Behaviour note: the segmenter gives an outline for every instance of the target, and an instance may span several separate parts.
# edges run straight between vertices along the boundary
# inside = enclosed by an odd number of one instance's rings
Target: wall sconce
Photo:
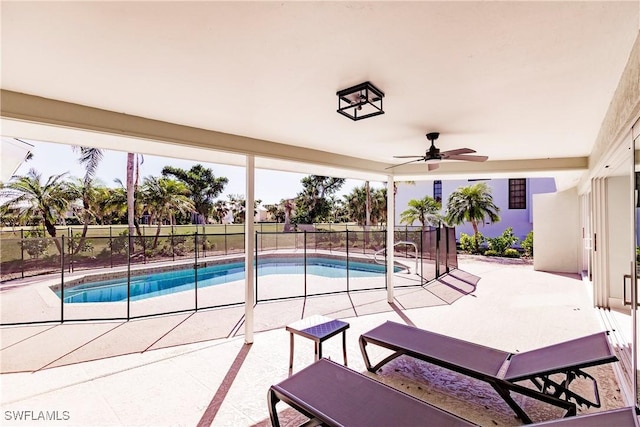
[[[338,108],[337,112],[355,121],[374,116],[384,114],[382,100],[385,94],[370,82],[365,82],[346,89],[341,90],[337,92],[338,100]]]

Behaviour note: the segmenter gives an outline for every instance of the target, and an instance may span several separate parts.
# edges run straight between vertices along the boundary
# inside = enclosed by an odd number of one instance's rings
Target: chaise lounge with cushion
[[[524,423],[532,423],[531,419],[524,410],[513,398],[512,393],[520,394],[563,409],[567,418],[576,414],[575,403],[589,407],[601,407],[596,378],[583,371],[584,368],[617,361],[605,332],[598,333],[569,341],[521,353],[510,353],[410,326],[389,321],[360,336],[360,346],[367,369],[374,373],[388,362],[402,355],[407,355],[485,382],[491,385]],[[570,389],[571,382],[579,377],[592,381],[594,393],[593,401]],[[393,353],[376,364],[371,364],[367,350],[369,343],[392,350]],[[531,381],[536,388],[527,387],[518,383],[527,380]],[[559,373],[563,380],[556,380]]]

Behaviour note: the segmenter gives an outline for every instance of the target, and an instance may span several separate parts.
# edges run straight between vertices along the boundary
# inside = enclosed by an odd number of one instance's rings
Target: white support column
[[[255,294],[254,287],[255,282],[254,277],[255,241],[254,209],[255,191],[255,157],[252,155],[246,155],[246,182],[245,227],[245,344],[253,344]]]
[[[389,175],[387,181],[387,238],[386,242],[387,252],[387,299],[388,303],[393,303],[394,299],[394,242],[395,215],[394,196],[394,182],[393,175]]]

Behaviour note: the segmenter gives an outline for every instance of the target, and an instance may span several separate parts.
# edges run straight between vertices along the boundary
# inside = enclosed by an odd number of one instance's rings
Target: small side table
[[[290,333],[290,348],[289,375],[292,375],[294,351],[294,334],[313,340],[315,344],[315,360],[322,358],[322,343],[333,336],[342,332],[343,350],[344,363],[347,367],[346,338],[346,330],[350,327],[349,323],[339,320],[332,319],[328,317],[319,315],[315,315],[292,323],[286,326],[286,330]]]

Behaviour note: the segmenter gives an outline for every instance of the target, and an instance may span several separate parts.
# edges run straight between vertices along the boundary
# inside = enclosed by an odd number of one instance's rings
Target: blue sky
[[[19,175],[25,175],[31,167],[40,172],[44,180],[52,175],[68,172],[70,176],[80,177],[84,176],[84,169],[77,161],[79,153],[73,151],[71,146],[53,143],[40,142],[29,140],[28,142],[34,145],[32,159],[22,164],[15,173]],[[255,197],[262,200],[264,204],[278,203],[281,199],[295,197],[302,189],[301,179],[307,175],[303,174],[264,170],[256,170],[256,182]],[[117,178],[126,183],[126,159],[127,153],[106,150],[105,155],[97,171],[97,176],[105,185],[113,187],[118,185],[113,181]],[[205,166],[212,169],[216,177],[222,176],[227,177],[229,181],[223,193],[219,198],[226,199],[228,194],[245,194],[245,171],[243,167],[200,162]],[[169,165],[182,168],[187,170],[199,162],[145,155],[140,171],[140,176],[160,175],[163,167]],[[363,181],[348,179],[340,192],[341,195],[350,193],[353,188],[363,185]],[[382,183],[376,183],[370,184],[375,188],[383,187]]]

